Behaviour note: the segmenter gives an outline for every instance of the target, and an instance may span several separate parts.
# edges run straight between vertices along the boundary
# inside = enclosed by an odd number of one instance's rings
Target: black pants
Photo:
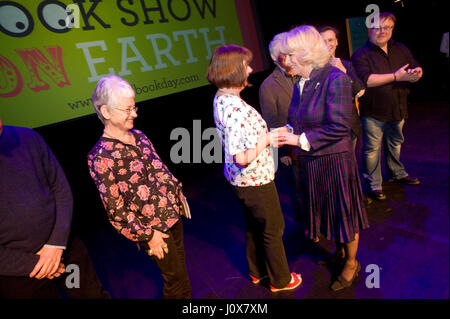
[[[63,289],[69,298],[80,299],[110,299],[109,293],[104,290],[98,278],[86,248],[82,241],[76,235],[69,240],[66,250],[62,253],[64,258],[63,262],[67,267],[72,264],[79,267],[79,288],[72,287],[77,281],[70,276],[75,276],[75,271],[63,274],[59,278],[49,279],[45,278],[39,280],[35,278],[10,276],[0,276],[0,298],[17,299],[57,299],[62,298],[58,289]]]
[[[185,261],[185,254],[183,238],[183,228],[182,221],[181,219],[175,224],[165,233],[171,237],[163,239],[168,246],[168,254],[165,254],[162,260],[158,259],[155,255],[151,257],[161,271],[164,282],[163,290],[162,294],[164,299],[191,299],[191,288]]]
[[[255,277],[260,278],[268,275],[270,280],[271,285],[277,288],[283,288],[290,282],[291,278],[282,238],[285,226],[277,191],[273,181],[268,184],[254,187],[233,187],[243,207],[245,213],[246,227],[246,251],[250,274]]]
[[[275,177],[275,181],[277,192],[279,195],[285,195],[289,197],[292,206],[292,210],[295,215],[291,216],[300,222],[305,218],[299,214],[301,213],[300,208],[300,180],[298,176],[299,174],[299,164],[298,159],[294,157],[292,161],[291,165],[287,166],[279,161],[278,166]]]

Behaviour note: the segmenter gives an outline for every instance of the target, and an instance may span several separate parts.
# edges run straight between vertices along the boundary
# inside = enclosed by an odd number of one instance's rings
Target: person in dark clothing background
[[[407,110],[407,96],[409,92],[408,86],[409,82],[416,82],[422,77],[423,71],[409,49],[401,43],[391,39],[396,20],[395,16],[388,12],[379,14],[379,26],[369,29],[369,39],[366,44],[354,53],[351,60],[359,77],[367,87],[365,95],[361,97],[360,102],[361,119],[363,131],[363,175],[368,188],[368,195],[379,200],[384,200],[387,196],[382,192],[381,153],[381,145],[384,140],[384,155],[389,174],[393,181],[410,185],[416,185],[420,183],[418,178],[410,176],[406,171],[404,166],[400,161],[401,146],[404,141],[403,126],[408,115]]]
[[[352,84],[353,104],[351,128],[351,135],[353,147],[355,151],[358,137],[360,136],[362,131],[361,126],[361,122],[359,116],[359,110],[357,106],[357,99],[364,95],[365,91],[364,85],[358,77],[351,62],[351,61],[341,59],[335,56],[336,49],[338,44],[338,30],[332,27],[328,26],[324,26],[318,30],[325,41],[330,51],[331,55],[330,60],[330,64],[338,68],[349,76]]]
[[[263,119],[265,120],[270,130],[285,126],[288,122],[288,112],[295,84],[299,77],[292,75],[289,68],[285,63],[285,55],[281,54],[280,49],[282,41],[287,32],[283,32],[275,35],[269,45],[269,52],[275,66],[273,72],[264,80],[259,89],[259,100]],[[294,154],[292,146],[286,145],[279,148],[272,148],[272,153],[275,158],[276,176],[275,180],[279,194],[286,193],[289,197],[300,222],[303,221],[299,193],[300,191],[298,171],[298,160]],[[282,164],[284,165],[278,165],[278,159]]]
[[[0,119],[0,227],[0,298],[19,299],[53,299],[60,298],[59,287],[71,298],[109,298],[109,294],[103,289],[98,279],[85,246],[79,238],[70,234],[73,204],[72,193],[63,171],[56,158],[41,136],[32,129],[4,125]],[[79,275],[79,279],[74,279],[71,286],[64,284],[69,274],[65,272],[68,265],[75,265],[79,271],[72,274]]]

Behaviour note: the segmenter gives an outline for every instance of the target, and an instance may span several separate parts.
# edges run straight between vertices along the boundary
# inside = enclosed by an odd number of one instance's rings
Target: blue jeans
[[[400,157],[401,145],[404,141],[402,130],[405,120],[393,122],[382,122],[370,117],[361,117],[363,133],[363,147],[362,151],[363,157],[363,176],[370,190],[382,190],[382,182],[381,161],[380,157],[381,153],[381,146],[384,141],[384,156],[389,175],[393,178],[398,179],[408,176],[403,165],[400,161]]]

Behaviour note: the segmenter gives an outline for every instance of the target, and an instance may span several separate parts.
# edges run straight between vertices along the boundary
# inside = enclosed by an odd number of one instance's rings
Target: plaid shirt
[[[307,139],[312,147],[307,153],[299,148],[296,149],[297,155],[304,156],[314,156],[344,152],[352,150],[350,134],[352,115],[352,85],[348,76],[337,68],[328,64],[322,68],[312,71],[310,78],[305,84],[301,96],[299,91],[298,82],[294,91],[289,111],[289,119],[295,134],[305,133]]]

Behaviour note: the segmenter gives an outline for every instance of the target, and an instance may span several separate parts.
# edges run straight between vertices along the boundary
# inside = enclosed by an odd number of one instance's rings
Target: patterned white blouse
[[[233,156],[249,149],[255,149],[257,144],[257,140],[262,133],[267,132],[267,124],[258,112],[239,97],[234,95],[216,95],[214,99],[214,117],[216,128],[224,149],[225,155],[225,159],[224,174],[227,180],[234,186],[242,187],[263,185],[273,181],[275,172],[274,163],[270,150],[270,147],[266,147],[251,163],[244,167],[238,165],[233,161]]]

